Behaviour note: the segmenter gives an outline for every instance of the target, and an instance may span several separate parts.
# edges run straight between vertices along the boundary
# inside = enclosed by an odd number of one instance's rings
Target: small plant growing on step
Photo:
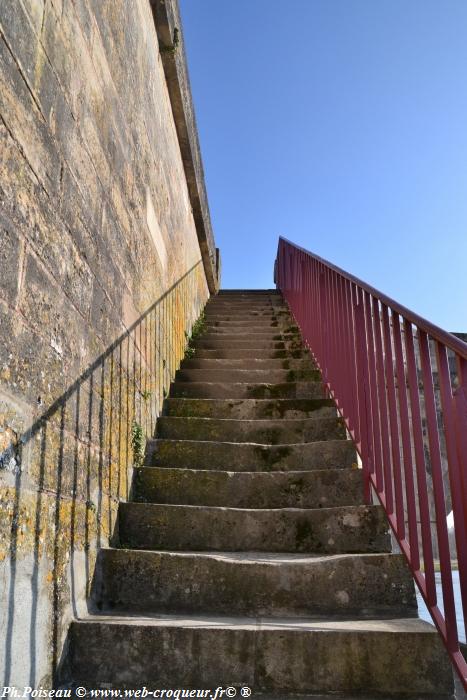
[[[195,352],[195,348],[193,346],[194,342],[205,333],[206,329],[206,319],[203,311],[195,322],[191,330],[191,335],[185,332],[185,336],[188,340],[188,344],[185,353],[185,359],[190,359],[194,356]]]
[[[144,432],[142,426],[138,422],[134,420],[132,424],[131,435],[131,444],[133,455],[133,466],[141,466],[143,462],[144,456]]]
[[[206,328],[206,320],[204,312],[202,312],[199,317],[194,323],[191,331],[190,340],[191,342],[197,339],[205,332]]]
[[[143,391],[141,394],[142,397],[145,402],[147,402],[151,397],[151,392],[149,391]]]

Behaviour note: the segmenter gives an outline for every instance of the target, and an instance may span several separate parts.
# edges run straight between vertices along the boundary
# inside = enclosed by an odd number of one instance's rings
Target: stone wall
[[[206,200],[201,211],[194,197],[194,184],[203,192],[202,167],[189,179],[186,146],[179,143],[184,106],[176,112],[159,49],[156,13],[148,0],[1,0],[0,7],[0,630],[0,677],[3,685],[50,685],[63,652],[63,644],[71,616],[84,613],[97,549],[108,544],[113,532],[118,501],[128,497],[133,460],[131,436],[135,420],[149,435],[186,345],[186,334],[215,286],[217,266]],[[182,43],[163,60],[172,62],[172,80],[182,75],[185,66]],[[185,92],[185,124],[197,149],[197,141],[189,94]],[[178,17],[173,1],[166,0],[173,16]]]

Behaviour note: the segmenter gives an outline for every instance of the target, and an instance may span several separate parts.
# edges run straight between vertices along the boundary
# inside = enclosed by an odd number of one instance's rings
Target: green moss
[[[271,429],[266,430],[262,436],[262,439],[265,444],[274,445],[280,444],[281,438],[281,433],[279,429]]]
[[[288,446],[282,446],[277,449],[271,450],[266,447],[260,446],[255,446],[254,451],[255,455],[262,460],[262,462],[266,470],[270,469],[276,464],[291,454],[292,448]]]
[[[287,458],[293,452],[292,447],[284,445],[275,450],[271,452],[271,458],[273,465]]]
[[[287,393],[288,389],[287,384],[281,383],[279,384],[264,384],[254,385],[249,387],[249,398],[259,399],[276,398],[287,398]]]
[[[303,519],[298,521],[296,525],[296,543],[297,549],[301,549],[306,542],[313,536],[313,528],[308,520]]]

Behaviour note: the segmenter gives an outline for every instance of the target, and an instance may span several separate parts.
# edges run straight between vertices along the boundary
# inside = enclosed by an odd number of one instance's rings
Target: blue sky
[[[467,0],[199,0],[180,0],[185,41],[214,232],[222,255],[223,287],[269,288],[279,233],[351,272],[451,332],[467,330]]]

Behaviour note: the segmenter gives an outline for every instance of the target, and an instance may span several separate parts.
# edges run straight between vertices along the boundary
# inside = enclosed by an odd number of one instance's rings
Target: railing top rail
[[[391,309],[405,318],[413,324],[436,340],[441,342],[448,348],[452,350],[465,359],[467,359],[467,343],[432,323],[399,303],[365,282],[335,265],[306,249],[288,240],[288,239],[280,235],[279,242],[283,241],[294,248],[306,254],[360,287]]]

